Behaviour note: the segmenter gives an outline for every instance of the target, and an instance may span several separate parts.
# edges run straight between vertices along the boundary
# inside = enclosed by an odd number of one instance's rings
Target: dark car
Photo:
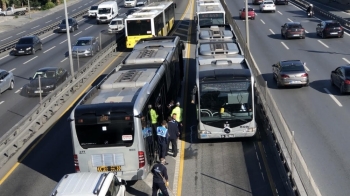
[[[322,38],[333,37],[337,37],[342,38],[344,35],[344,30],[340,24],[340,23],[334,20],[326,20],[328,21],[323,21],[318,24],[317,25],[316,30],[316,34],[322,37]]]
[[[79,26],[77,21],[75,20],[77,19],[72,18],[68,18],[69,27],[69,31],[71,32],[75,32],[74,31],[79,29]],[[67,32],[66,25],[66,21],[64,18],[59,25],[59,28],[56,30],[59,32]]]
[[[142,8],[133,8],[129,9],[126,13],[126,16],[131,15],[135,12],[141,9]]]
[[[264,1],[262,0],[252,0],[252,4],[255,5],[259,5]]]
[[[333,71],[331,73],[331,83],[333,86],[337,86],[342,94],[350,92],[350,66],[348,65],[344,65],[346,66],[341,66],[337,68]]]
[[[28,95],[39,95],[40,93],[44,96],[55,90],[57,86],[61,84],[67,79],[69,75],[66,69],[55,67],[46,67],[38,70],[36,72],[33,77],[29,78],[30,82],[26,87]],[[40,88],[39,85],[39,77],[40,79]],[[41,86],[41,91],[40,89]]]
[[[36,51],[38,50],[42,50],[43,46],[42,47],[42,42],[39,37],[35,35],[30,35],[32,36],[27,36],[20,38],[18,42],[16,44],[11,54],[18,55],[35,54]]]
[[[287,60],[285,61],[281,61],[273,65],[273,77],[276,81],[277,87],[290,86],[309,86],[309,76],[305,69],[304,64],[306,64],[299,60]]]
[[[278,5],[276,4],[281,4],[288,5],[289,0],[275,0],[275,4]]]
[[[285,23],[282,27],[281,25],[281,36],[287,39],[292,38],[300,38],[305,39],[305,30],[302,26],[301,23],[297,22],[287,22],[289,23]]]

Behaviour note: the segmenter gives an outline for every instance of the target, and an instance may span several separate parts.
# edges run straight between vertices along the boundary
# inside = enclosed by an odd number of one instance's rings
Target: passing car
[[[78,57],[92,56],[100,50],[100,46],[98,41],[95,37],[91,36],[87,36],[85,37],[80,37],[74,45],[73,44],[72,51],[72,56],[75,57],[80,56]]]
[[[336,68],[336,69],[331,72],[331,84],[339,88],[341,93],[343,94],[345,93],[349,93],[350,91],[350,65],[344,65],[346,66],[341,66]]]
[[[248,8],[248,19],[250,19],[254,20],[256,15],[256,14],[253,8],[249,7]],[[245,19],[246,15],[245,11],[246,11],[245,7],[243,7],[243,8],[239,10],[240,19]]]
[[[68,71],[62,68],[54,67],[45,67],[40,69],[35,72],[34,76],[29,78],[30,82],[26,87],[26,88],[28,95],[32,96],[39,95],[40,93],[44,96],[49,94],[49,93],[53,91],[68,78],[69,74]],[[39,77],[40,79],[40,84],[39,81]]]
[[[108,32],[111,33],[117,33],[124,32],[125,25],[124,22],[124,18],[115,18],[109,23],[108,27],[109,25]]]
[[[70,32],[74,32],[74,31],[79,29],[79,26],[77,21],[75,20],[77,19],[72,18],[68,18],[69,27],[68,27]],[[66,19],[63,19],[59,25],[57,31],[60,32],[67,32],[66,25]]]
[[[268,11],[270,12],[274,12],[276,11],[276,7],[274,3],[274,1],[270,0],[264,0],[260,5],[260,12],[264,12]]]
[[[92,5],[88,11],[88,17],[96,17],[98,10],[98,5]]]
[[[337,20],[328,20],[326,21],[321,21],[318,25],[317,23],[316,32],[317,35],[322,37],[323,38],[332,37],[336,37],[343,38],[344,34],[344,29]]]
[[[136,7],[134,8],[128,9],[127,13],[126,11],[126,16],[131,15],[135,12],[140,10],[141,8]]]
[[[289,0],[276,0],[274,1],[275,5],[279,4],[288,5]]]
[[[41,50],[43,49],[43,45],[41,40],[38,36],[34,35],[29,35],[31,36],[25,36],[19,39],[19,40],[15,45],[14,49],[12,50],[12,54],[15,55],[23,55],[30,54],[34,55],[37,50]]]
[[[281,35],[282,37],[287,39],[292,38],[298,38],[305,39],[305,30],[301,24],[300,22],[288,22],[281,26]]]
[[[92,172],[80,172],[78,173],[73,173],[64,175],[53,190],[50,196],[125,196],[126,192],[126,181],[118,177],[117,178],[117,173],[111,173],[113,172],[108,173]]]
[[[9,72],[5,70],[0,69],[0,94],[9,89],[10,90],[12,90],[14,87],[14,76],[12,72]]]
[[[273,77],[276,82],[277,86],[277,87],[290,86],[309,86],[309,75],[306,71],[305,67],[305,63],[300,60],[287,60],[285,61],[280,61],[272,66],[273,68]]]
[[[259,5],[264,1],[262,0],[252,0],[252,4],[255,5]]]

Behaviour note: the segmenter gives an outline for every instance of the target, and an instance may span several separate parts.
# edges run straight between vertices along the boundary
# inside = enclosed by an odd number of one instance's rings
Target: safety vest
[[[178,106],[176,106],[172,111],[171,115],[172,114],[176,113],[176,119],[174,119],[178,122],[182,122],[182,108],[181,108]]]
[[[166,137],[167,135],[167,131],[168,131],[165,127],[161,126],[159,127],[157,127],[157,135],[162,137]]]
[[[152,124],[156,124],[157,122],[158,115],[157,114],[155,110],[154,109],[150,109],[150,113],[151,121]]]

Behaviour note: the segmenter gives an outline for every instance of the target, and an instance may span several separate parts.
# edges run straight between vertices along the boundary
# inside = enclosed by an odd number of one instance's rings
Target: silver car
[[[272,64],[273,70],[273,76],[275,80],[278,87],[289,86],[309,86],[309,76],[305,69],[305,63],[299,60],[289,60],[285,61],[281,61],[273,65]]]
[[[73,57],[77,57],[79,54],[79,57],[90,56],[92,56],[100,50],[100,48],[99,43],[95,37],[80,37],[74,45],[73,44],[72,53]]]
[[[0,93],[1,93],[7,90],[8,89],[12,90],[14,87],[14,76],[12,72],[9,72],[5,70],[1,70],[0,68]]]

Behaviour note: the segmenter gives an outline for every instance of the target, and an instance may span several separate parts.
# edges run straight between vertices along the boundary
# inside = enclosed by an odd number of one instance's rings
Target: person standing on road
[[[157,193],[159,188],[164,196],[169,196],[169,194],[167,190],[167,188],[169,185],[168,178],[167,169],[164,165],[166,162],[164,158],[162,158],[160,162],[161,163],[156,163],[153,167],[151,171],[153,174],[152,194],[152,196],[157,196]]]
[[[175,113],[175,117],[174,119],[178,122],[179,127],[179,131],[181,134],[182,130],[182,118],[183,110],[180,106],[180,103],[178,102],[177,101],[176,106],[172,111],[171,114],[174,114],[171,116],[173,116],[173,118]]]
[[[167,142],[168,134],[168,129],[166,128],[167,124],[167,123],[164,119],[162,122],[162,126],[157,127],[157,133],[159,149],[159,158],[162,159],[162,158],[165,159],[168,141]]]
[[[169,135],[167,147],[166,153],[167,152],[169,151],[169,146],[170,142],[172,146],[173,157],[176,157],[177,155],[177,140],[179,136],[179,129],[177,124],[173,119],[172,117],[168,117],[168,131]]]

